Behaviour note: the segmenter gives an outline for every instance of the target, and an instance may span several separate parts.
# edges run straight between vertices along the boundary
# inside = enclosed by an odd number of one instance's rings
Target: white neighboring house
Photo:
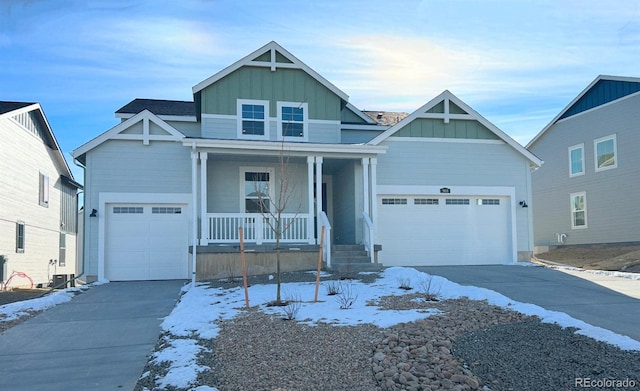
[[[194,101],[135,99],[115,112],[121,122],[73,151],[74,158],[85,167],[85,257],[88,274],[98,279],[119,280],[189,278],[210,279],[238,246],[238,226],[244,226],[244,243],[252,246],[255,267],[265,265],[275,240],[265,218],[259,213],[260,199],[269,207],[279,196],[279,155],[284,151],[289,159],[288,175],[296,185],[284,217],[289,228],[283,241],[293,254],[285,266],[313,267],[317,255],[311,254],[309,263],[301,262],[305,249],[316,252],[321,227],[331,228],[326,241],[333,249],[324,253],[328,267],[360,261],[375,263],[375,251],[383,265],[446,265],[503,264],[530,259],[533,241],[531,217],[531,171],[543,162],[447,90],[408,116],[396,115],[368,114],[351,104],[347,95],[274,41],[269,43],[192,87]]]
[[[77,192],[83,187],[75,181],[40,104],[36,103],[0,101],[0,143],[2,150],[0,157],[0,252],[7,260],[0,270],[0,279],[5,283],[14,271],[26,273],[36,285],[41,284],[45,287],[57,274],[59,279],[77,273],[76,243],[77,239]],[[14,277],[8,287],[28,286],[31,282],[27,278]]]

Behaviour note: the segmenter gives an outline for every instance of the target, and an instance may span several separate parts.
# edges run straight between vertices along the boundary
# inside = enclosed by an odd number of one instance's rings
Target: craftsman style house
[[[0,261],[0,281],[7,282],[14,271],[24,273],[12,279],[8,287],[30,286],[32,282],[45,285],[57,276],[76,274],[77,192],[81,187],[74,179],[40,105],[35,103],[0,101],[0,143],[2,151],[0,158],[0,255],[7,257],[4,266]]]
[[[619,244],[640,242],[640,221],[635,213],[640,193],[640,155],[636,152],[640,145],[640,134],[637,127],[640,122],[640,78],[609,76],[600,75],[573,100],[528,144],[528,148],[545,161],[544,165],[532,175],[534,210],[534,229],[535,245],[541,247],[540,252],[551,246],[597,244]]]
[[[350,103],[346,94],[274,41],[269,43],[193,87],[193,102],[135,99],[115,112],[121,123],[76,149],[72,154],[85,168],[85,255],[88,272],[99,279],[124,280],[136,279],[209,278],[224,269],[225,253],[238,252],[239,227],[243,228],[243,241],[253,252],[254,271],[263,271],[275,239],[273,218],[265,213],[276,211],[287,185],[287,202],[280,221],[287,227],[282,236],[288,254],[285,263],[293,267],[313,266],[323,227],[326,234],[324,256],[328,267],[349,259],[350,253],[339,255],[335,252],[359,246],[369,262],[381,262],[385,265],[448,264],[505,264],[528,258],[532,248],[531,209],[523,207],[530,203],[530,172],[542,162],[447,90],[411,114],[383,126]],[[302,262],[308,249],[312,251],[311,264]]]

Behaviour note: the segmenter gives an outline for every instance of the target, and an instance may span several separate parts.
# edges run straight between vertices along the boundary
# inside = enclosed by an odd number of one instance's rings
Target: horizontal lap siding
[[[87,243],[85,243],[86,271],[87,275],[97,275],[98,243],[98,219],[89,217],[91,209],[99,209],[99,192],[144,193],[191,193],[191,164],[190,151],[179,143],[167,142],[152,142],[147,146],[138,141],[108,140],[87,153],[85,193],[85,221]]]
[[[640,193],[640,155],[638,151],[640,144],[638,125],[640,121],[640,96],[634,96],[560,121],[551,128],[531,147],[531,151],[545,161],[544,165],[532,175],[534,198],[534,233],[536,245],[557,245],[556,233],[567,233],[566,244],[576,244],[640,241],[640,221],[634,213]],[[595,172],[593,140],[616,133],[618,168]],[[587,229],[571,229],[570,193],[586,192],[587,208]],[[569,166],[568,147],[584,143],[584,175],[569,178]]]
[[[240,173],[241,167],[249,167],[259,169],[273,168],[275,176],[272,183],[275,196],[273,202],[277,202],[280,185],[280,172],[279,163],[274,159],[270,161],[227,161],[210,158],[207,164],[208,185],[207,192],[208,213],[238,213],[245,212],[241,208],[240,180],[244,181]],[[288,165],[290,181],[290,196],[285,213],[308,213],[307,182],[307,165],[293,162]]]
[[[0,160],[0,233],[0,255],[7,255],[9,260],[5,267],[5,278],[14,270],[26,272],[37,283],[46,283],[48,279],[49,259],[59,259],[59,237],[60,233],[62,186],[60,175],[61,169],[53,159],[56,152],[47,147],[39,136],[39,132],[33,133],[20,127],[8,119],[2,119],[0,123],[0,138],[3,148]],[[57,273],[74,273],[75,261],[75,235],[67,235],[67,267],[57,267]],[[49,203],[47,208],[39,204],[39,173],[49,176]],[[16,224],[18,220],[25,222],[25,253],[16,253]],[[51,275],[55,269],[51,266]]]

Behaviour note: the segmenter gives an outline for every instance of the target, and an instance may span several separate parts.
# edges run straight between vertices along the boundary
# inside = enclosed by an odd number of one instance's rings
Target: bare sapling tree
[[[258,200],[259,210],[264,222],[272,233],[275,240],[276,262],[276,298],[274,304],[277,306],[283,305],[281,298],[281,242],[284,235],[287,231],[296,221],[301,208],[301,204],[300,197],[295,197],[296,183],[296,179],[291,172],[290,157],[285,150],[285,142],[283,138],[278,156],[278,163],[274,198],[270,198],[270,189],[266,189],[258,181],[254,181]],[[294,217],[284,216],[286,210],[293,211]],[[296,201],[297,198],[298,203],[295,208],[291,206],[292,202]]]

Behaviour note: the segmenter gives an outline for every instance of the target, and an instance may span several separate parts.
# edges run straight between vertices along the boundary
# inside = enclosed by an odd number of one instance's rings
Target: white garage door
[[[186,210],[186,205],[144,204],[107,204],[107,213],[105,243],[105,277],[110,280],[118,281],[127,280],[147,280],[180,279],[188,278],[188,224]]]
[[[463,265],[502,264],[512,262],[512,246],[509,197],[487,196],[443,196],[385,195],[378,197],[378,242],[382,244],[382,250],[379,254],[380,261],[386,266],[437,265]]]

